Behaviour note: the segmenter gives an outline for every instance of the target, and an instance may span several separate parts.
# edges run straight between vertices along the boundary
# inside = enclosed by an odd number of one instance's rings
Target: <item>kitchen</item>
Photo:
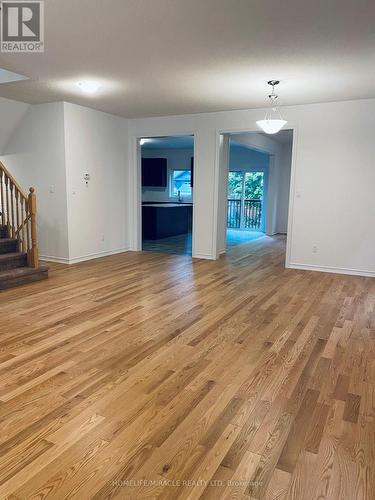
[[[140,140],[142,163],[142,250],[167,253],[191,255],[192,251],[193,190],[194,182],[194,136],[178,136],[174,137],[145,138]]]

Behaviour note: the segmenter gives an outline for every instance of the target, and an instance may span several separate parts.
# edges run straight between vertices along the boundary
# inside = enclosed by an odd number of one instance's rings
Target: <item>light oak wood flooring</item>
[[[127,253],[70,266],[51,265],[49,280],[0,293],[0,498],[19,499],[146,499],[224,499],[373,500],[375,496],[375,279],[284,269],[285,240],[278,237],[265,238],[234,248],[217,262],[190,259],[186,256],[149,253]]]

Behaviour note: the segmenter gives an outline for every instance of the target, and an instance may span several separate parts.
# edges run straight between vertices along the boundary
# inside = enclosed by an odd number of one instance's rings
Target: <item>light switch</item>
[[[49,191],[51,194],[55,193],[55,186],[53,185],[51,185],[49,189]]]

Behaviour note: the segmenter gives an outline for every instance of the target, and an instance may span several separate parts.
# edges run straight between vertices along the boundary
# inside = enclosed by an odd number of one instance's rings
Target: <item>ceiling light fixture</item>
[[[19,74],[0,68],[0,84],[4,84],[17,81],[28,80],[29,78],[20,74]]]
[[[269,95],[270,102],[270,106],[266,113],[265,119],[256,122],[259,127],[267,134],[275,134],[280,131],[283,126],[287,124],[287,121],[282,118],[277,100],[279,96],[275,94],[275,89],[274,87],[280,83],[278,80],[271,80],[267,82],[272,87],[272,91]]]
[[[100,87],[100,85],[98,82],[89,80],[85,80],[87,81],[81,81],[77,82],[77,86],[84,92],[89,94],[93,94],[97,92],[97,91]]]

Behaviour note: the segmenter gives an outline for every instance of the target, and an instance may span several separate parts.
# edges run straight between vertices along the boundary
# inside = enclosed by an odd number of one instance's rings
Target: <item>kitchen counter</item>
[[[188,233],[191,229],[192,223],[192,212],[193,208],[192,203],[150,203],[142,203],[142,238],[148,240],[154,240]]]
[[[192,203],[176,203],[170,202],[172,203],[143,203],[142,206],[164,208],[177,207],[181,207],[192,206]]]

